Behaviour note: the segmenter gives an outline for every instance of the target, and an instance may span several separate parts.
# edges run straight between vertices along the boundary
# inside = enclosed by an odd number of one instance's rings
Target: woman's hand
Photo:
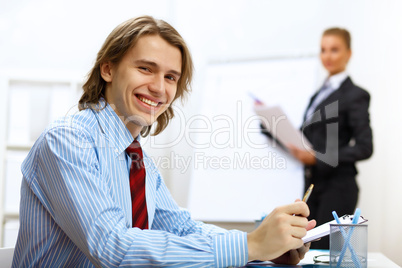
[[[314,151],[303,150],[293,145],[288,145],[287,147],[290,153],[297,159],[302,163],[306,165],[314,165],[316,164],[316,160],[315,153]]]

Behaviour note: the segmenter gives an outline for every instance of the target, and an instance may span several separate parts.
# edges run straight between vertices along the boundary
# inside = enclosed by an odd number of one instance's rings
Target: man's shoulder
[[[101,132],[96,114],[97,113],[90,109],[87,109],[68,114],[55,120],[46,127],[34,144],[32,150],[40,149],[45,144],[65,144],[73,142],[79,145],[82,143],[88,146],[94,147],[97,142],[99,142],[99,138],[102,137]]]
[[[57,144],[59,145],[74,141],[78,144],[84,143],[88,146],[94,143],[96,135],[98,136],[99,129],[95,113],[90,108],[61,117],[50,123],[37,139],[29,153],[30,156],[36,156],[42,149],[45,144]],[[84,136],[86,137],[82,140],[80,139]],[[91,140],[90,144],[87,140]]]
[[[75,129],[89,132],[91,133],[99,129],[98,125],[98,121],[94,111],[90,109],[85,109],[77,112],[68,114],[58,119],[49,125],[45,131],[48,132],[53,130],[62,128],[67,129],[71,129],[71,130]]]

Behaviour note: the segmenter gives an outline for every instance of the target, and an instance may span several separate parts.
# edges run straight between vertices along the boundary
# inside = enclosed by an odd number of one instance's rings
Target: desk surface
[[[389,268],[400,267],[389,259],[384,255],[382,253],[374,252],[369,252],[368,255],[368,267],[371,268]]]
[[[329,251],[317,250],[310,250],[300,264],[295,266],[271,265],[264,265],[260,266],[256,265],[248,266],[246,267],[288,267],[286,268],[296,267],[300,268],[307,267],[313,267],[324,268],[330,266],[326,264],[314,264],[313,257],[317,255],[325,254],[329,254]],[[381,253],[375,252],[368,252],[368,268],[401,268]],[[12,257],[14,249],[12,248],[2,248],[0,251],[0,259],[2,262],[2,267],[11,267]]]
[[[314,264],[313,258],[318,255],[329,254],[329,250],[310,250],[306,255],[304,259],[296,266],[267,264],[261,265],[249,265],[246,267],[289,267],[287,268],[296,267],[316,267],[320,268],[329,267],[329,264]],[[368,268],[401,268],[381,253],[377,252],[368,252]]]

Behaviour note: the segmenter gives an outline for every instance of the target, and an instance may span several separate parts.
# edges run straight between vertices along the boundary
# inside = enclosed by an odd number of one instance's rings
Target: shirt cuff
[[[221,235],[217,235],[213,238],[214,252],[214,257],[215,267],[243,266],[247,264],[248,258],[247,233],[234,230]]]

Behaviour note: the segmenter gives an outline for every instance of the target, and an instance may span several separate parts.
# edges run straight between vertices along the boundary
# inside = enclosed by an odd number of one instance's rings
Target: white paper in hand
[[[261,118],[263,126],[267,129],[274,138],[278,140],[284,145],[294,145],[300,149],[307,150],[312,148],[310,142],[303,135],[299,129],[295,128],[289,120],[287,115],[283,112],[282,108],[278,106],[268,107],[264,105],[255,105],[254,109],[257,115],[259,115]]]
[[[328,222],[308,231],[307,232],[306,236],[302,238],[303,242],[306,243],[313,241],[330,234],[330,224],[337,224],[335,220]],[[340,216],[340,220],[341,224],[351,224],[353,219],[353,215],[345,215],[341,217]],[[358,224],[362,224],[368,221],[361,216],[359,218]]]

